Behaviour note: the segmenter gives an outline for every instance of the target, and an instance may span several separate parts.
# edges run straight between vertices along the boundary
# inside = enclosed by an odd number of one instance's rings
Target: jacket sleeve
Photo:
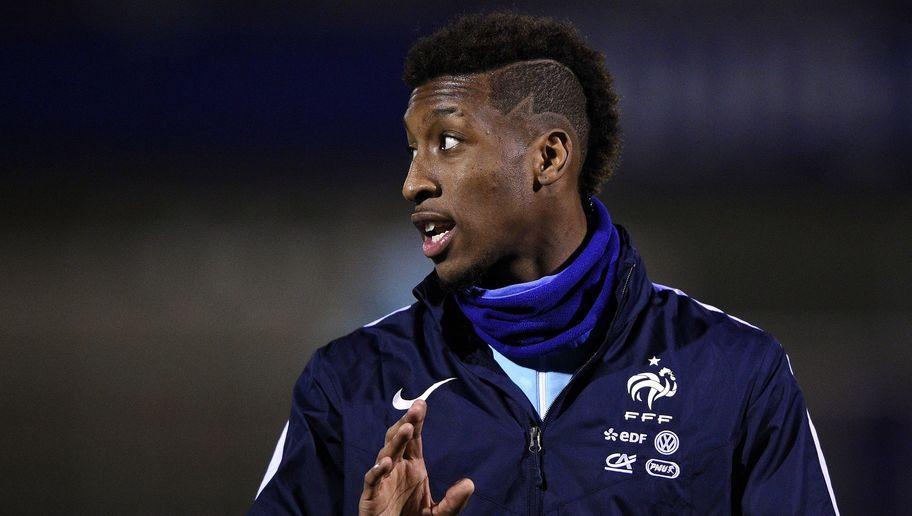
[[[762,361],[761,376],[753,390],[747,411],[743,437],[736,456],[734,512],[746,514],[806,515],[827,514],[839,514],[823,455],[800,389],[792,373],[788,358],[780,345],[774,341]]]
[[[296,383],[293,393],[293,404],[288,424],[279,443],[261,488],[250,511],[250,515],[271,514],[338,514],[342,512],[343,456],[341,415],[334,386],[322,360],[323,348],[315,353]]]

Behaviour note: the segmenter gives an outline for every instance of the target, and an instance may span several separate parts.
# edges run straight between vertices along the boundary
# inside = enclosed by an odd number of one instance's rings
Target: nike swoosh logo
[[[398,410],[408,410],[417,399],[426,400],[432,392],[442,385],[457,378],[453,377],[435,383],[427,388],[422,395],[417,398],[410,400],[402,398],[401,394],[403,389],[399,389],[395,394],[392,403],[393,407]]]

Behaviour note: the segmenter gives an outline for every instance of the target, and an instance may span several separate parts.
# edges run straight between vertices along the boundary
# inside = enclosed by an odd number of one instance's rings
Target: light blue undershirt
[[[557,396],[569,382],[572,375],[568,373],[540,371],[518,365],[491,347],[495,359],[504,371],[510,378],[523,392],[528,398],[539,415],[544,419],[546,412]]]
[[[522,366],[512,361],[489,345],[495,360],[514,383],[522,390],[542,419],[544,419],[548,409],[560,393],[567,386],[573,374],[556,371],[538,370]],[[590,332],[586,332],[579,340],[583,341],[588,337]]]

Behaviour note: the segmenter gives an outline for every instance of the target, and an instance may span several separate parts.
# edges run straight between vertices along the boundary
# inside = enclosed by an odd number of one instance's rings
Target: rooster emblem
[[[647,393],[646,404],[652,410],[652,404],[656,399],[664,397],[671,397],[675,395],[677,389],[676,380],[673,372],[666,367],[660,370],[658,374],[647,372],[640,373],[633,376],[627,381],[627,390],[633,400],[642,401],[642,391],[646,389]]]

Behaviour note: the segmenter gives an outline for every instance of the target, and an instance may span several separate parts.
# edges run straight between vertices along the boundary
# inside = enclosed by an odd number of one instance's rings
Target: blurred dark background
[[[409,92],[399,78],[407,46],[457,13],[492,6],[491,2],[410,2],[368,7],[352,2],[257,5],[202,2],[88,3],[67,7],[22,3],[0,15],[0,225],[0,489],[6,514],[226,514],[243,512],[251,502],[288,413],[292,385],[314,348],[412,301],[410,290],[429,270],[399,191],[408,166],[401,117]],[[605,55],[620,94],[625,146],[621,168],[601,195],[616,220],[629,228],[654,281],[676,287],[770,331],[785,345],[810,405],[843,514],[900,514],[911,510],[912,288],[912,24],[903,4],[718,5],[714,2],[545,3],[523,5],[524,11],[571,19]]]

